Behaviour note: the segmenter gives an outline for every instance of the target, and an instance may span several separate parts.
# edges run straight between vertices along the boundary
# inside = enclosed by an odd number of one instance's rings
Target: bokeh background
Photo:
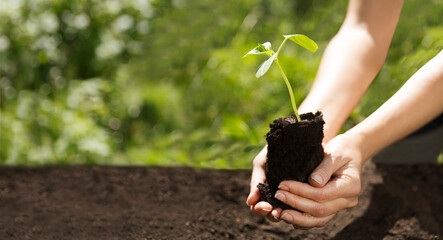
[[[326,45],[338,30],[346,11],[347,1],[207,0],[203,1],[181,0],[0,0],[0,165],[89,164],[187,165],[196,167],[239,168],[249,167],[253,158],[265,143],[264,136],[272,119],[291,114],[291,106],[285,85],[275,67],[262,78],[256,80],[255,72],[262,59],[258,56],[242,59],[243,55],[259,43],[271,41],[274,46],[281,44],[283,34],[301,33],[309,36],[319,44],[319,51],[314,54],[292,44],[287,44],[280,60],[295,90],[296,99],[299,104],[309,90]],[[418,69],[443,48],[443,0],[409,0],[405,3],[386,63],[365,97],[346,123],[343,130],[353,126],[371,113],[387,99]]]

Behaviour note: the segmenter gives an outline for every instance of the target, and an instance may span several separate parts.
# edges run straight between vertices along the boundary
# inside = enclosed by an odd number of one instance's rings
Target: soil
[[[273,223],[252,216],[245,202],[249,187],[250,170],[216,170],[185,168],[76,166],[56,166],[44,168],[0,167],[0,239],[441,239],[443,232],[443,165],[388,165],[367,163],[363,171],[363,189],[357,207],[339,212],[335,218],[324,227],[308,230],[294,230],[290,225],[283,223]]]
[[[293,180],[303,182],[308,182],[308,178],[312,171],[322,162],[324,155],[324,151],[322,145],[324,120],[323,120],[321,112],[314,113],[306,113],[300,115],[301,121],[298,121],[295,115],[285,118],[281,118],[274,120],[270,127],[270,131],[267,133],[266,138],[268,145],[268,150],[265,170],[267,183],[260,183],[258,186],[263,200],[270,203],[274,208],[291,209],[293,208],[274,198],[276,192],[281,181],[288,180]]]

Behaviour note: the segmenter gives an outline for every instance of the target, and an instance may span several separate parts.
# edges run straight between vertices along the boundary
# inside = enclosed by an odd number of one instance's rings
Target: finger
[[[309,184],[296,181],[282,181],[278,187],[281,190],[287,191],[293,194],[304,198],[313,200],[319,202],[324,202],[339,198],[340,192],[332,188],[328,185],[333,185],[332,182],[327,185],[323,188],[317,188],[310,185]]]
[[[280,219],[279,218],[281,213],[281,209],[273,209],[270,213],[266,215],[267,211],[268,213],[268,209],[265,205],[264,209],[259,209],[255,210],[254,207],[256,206],[251,206],[251,210],[255,216],[260,217],[266,217],[268,220],[274,222],[278,222],[282,220]]]
[[[279,190],[274,197],[279,200],[296,209],[309,214],[315,217],[325,217],[334,214],[340,210],[346,208],[352,207],[356,205],[358,200],[358,197],[350,198],[340,198],[325,202],[321,203],[308,199],[298,196],[286,191]]]
[[[270,214],[266,216],[267,219],[272,222],[278,222],[281,220],[276,218]]]
[[[266,160],[267,148],[266,145],[256,157],[253,162],[253,166],[250,185],[250,193],[246,201],[246,202],[248,206],[255,205],[260,199],[260,194],[258,189],[257,186],[259,183],[265,183],[266,180],[264,167]]]
[[[357,173],[353,173],[352,170],[348,169],[346,174],[340,176],[330,181],[322,188],[314,187],[308,184],[295,181],[284,181],[279,184],[279,189],[284,190],[301,197],[313,200],[320,203],[329,201],[340,198],[349,198],[358,196],[360,192],[361,186],[361,182],[359,177]]]
[[[256,204],[260,199],[260,194],[258,189],[257,188],[252,190],[251,191],[247,198],[246,203],[248,206],[252,206]]]
[[[312,186],[317,187],[321,187],[325,186],[335,171],[343,166],[347,162],[345,158],[339,157],[332,157],[330,153],[325,153],[324,159],[323,160],[314,170],[311,174],[308,181]]]
[[[256,204],[252,206],[251,207],[251,211],[256,215],[262,217],[264,217],[270,214],[272,210],[272,206],[267,202],[261,201]]]
[[[315,217],[307,213],[300,212],[295,210],[286,210],[282,212],[281,219],[285,221],[287,223],[292,224],[295,226],[293,227],[304,228],[321,227],[323,226],[332,219],[335,215],[335,214],[329,216],[323,217]]]
[[[281,220],[280,218],[282,210],[283,209],[277,208],[272,210],[270,215],[269,216],[271,217],[277,222]]]

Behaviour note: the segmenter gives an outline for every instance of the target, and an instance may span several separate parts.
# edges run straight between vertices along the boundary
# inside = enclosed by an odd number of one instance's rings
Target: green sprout
[[[256,54],[267,55],[269,58],[260,65],[256,73],[256,77],[259,78],[265,74],[269,69],[273,62],[275,62],[285,82],[289,92],[293,109],[296,117],[299,122],[301,120],[297,110],[294,97],[292,88],[289,81],[284,72],[278,60],[278,56],[285,42],[289,39],[308,50],[314,53],[318,48],[317,44],[312,40],[305,35],[297,34],[293,34],[291,35],[283,35],[284,39],[276,53],[271,48],[271,43],[267,42],[259,45],[243,56],[246,57],[247,55]]]

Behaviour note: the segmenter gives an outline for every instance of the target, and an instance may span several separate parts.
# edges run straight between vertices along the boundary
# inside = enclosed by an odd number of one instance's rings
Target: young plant
[[[316,43],[305,35],[297,34],[293,34],[291,35],[283,35],[284,39],[276,53],[271,48],[271,43],[267,42],[259,45],[243,56],[245,57],[248,55],[254,54],[267,55],[269,58],[260,65],[256,73],[256,77],[259,78],[265,74],[269,69],[273,62],[275,62],[285,82],[289,92],[293,109],[298,122],[301,120],[297,110],[294,97],[292,88],[289,81],[284,72],[278,60],[278,56],[283,46],[288,39],[291,40],[299,45],[312,52],[316,51],[318,47]]]

